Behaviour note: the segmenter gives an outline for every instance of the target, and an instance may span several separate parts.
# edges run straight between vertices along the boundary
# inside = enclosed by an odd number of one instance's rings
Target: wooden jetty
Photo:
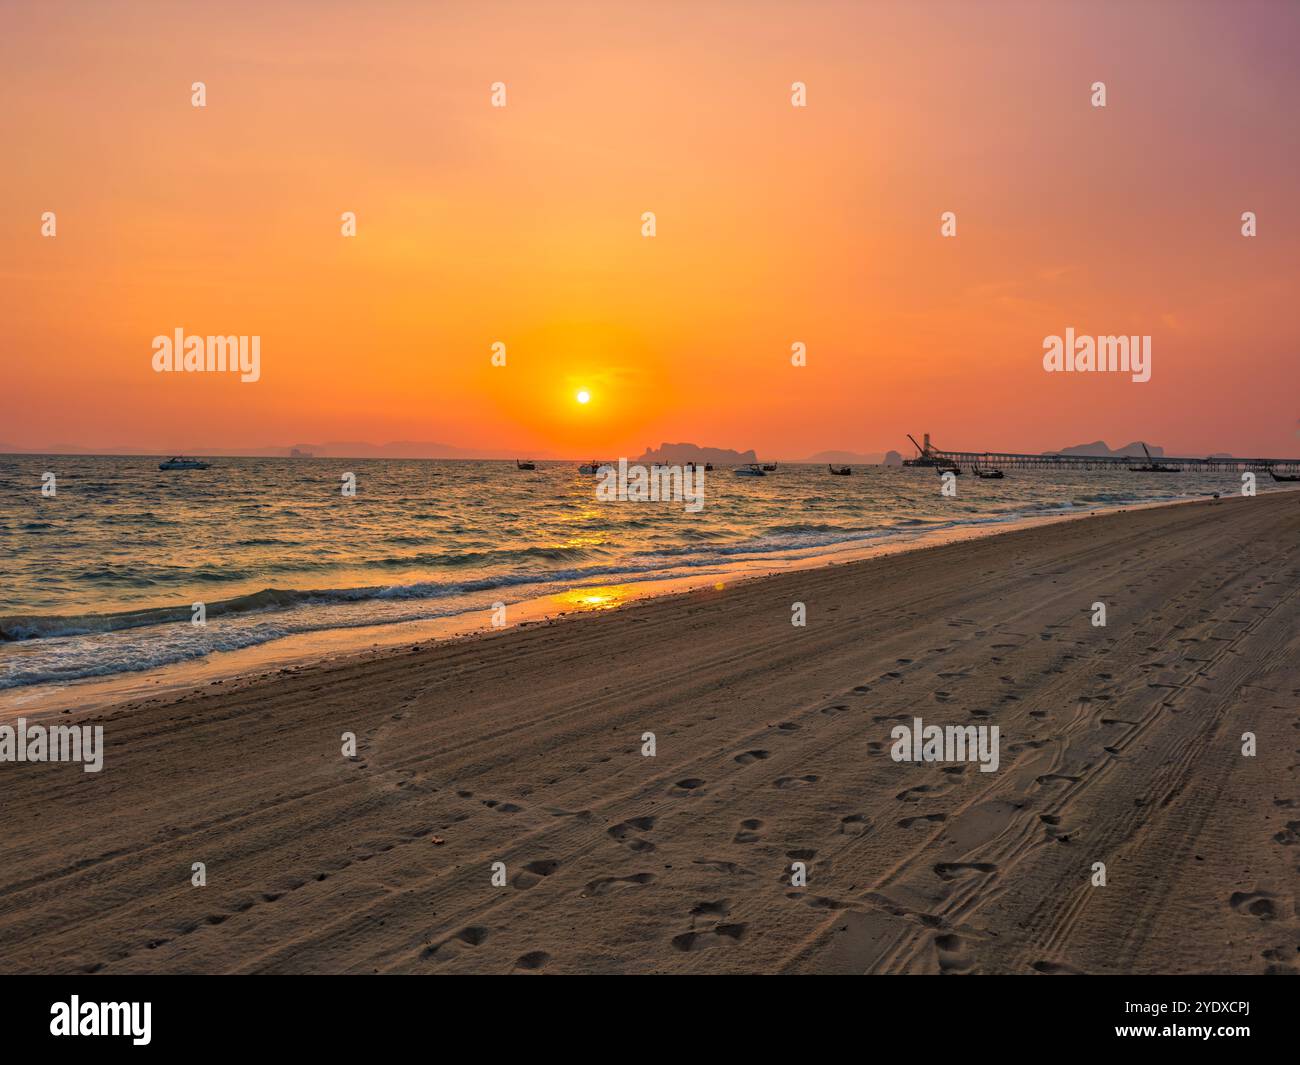
[[[1121,456],[1093,456],[1053,454],[1024,454],[1001,452],[949,450],[934,447],[927,432],[920,444],[908,433],[909,438],[917,449],[917,456],[903,460],[903,466],[948,468],[970,466],[1028,470],[1037,469],[1111,470],[1143,465],[1143,457]],[[1256,458],[1213,456],[1205,457],[1181,457],[1159,456],[1158,461],[1161,466],[1183,471],[1217,472],[1274,471],[1279,473],[1300,472],[1300,458]]]

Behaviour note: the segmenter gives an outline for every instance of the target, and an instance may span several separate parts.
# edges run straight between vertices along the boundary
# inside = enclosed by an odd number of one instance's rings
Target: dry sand
[[[0,765],[5,830],[0,840],[0,969],[35,972],[1190,972],[1287,972],[1300,968],[1296,902],[1300,849],[1299,493],[1276,494],[1102,516],[636,604],[610,612],[231,685],[59,720],[103,722],[107,751],[101,774],[66,765]],[[893,762],[889,729],[917,715],[928,724],[999,724],[1001,768]],[[342,732],[357,733],[359,758],[340,755]],[[809,886],[790,886],[793,861],[807,863]],[[792,602],[807,604],[807,628],[791,626]],[[190,886],[193,862],[206,863],[207,887]],[[1091,625],[1093,602],[1107,603],[1108,626]],[[1090,887],[1093,862],[1105,862],[1107,886]],[[1243,758],[1241,735],[1256,733],[1259,754]],[[657,756],[640,754],[645,731],[657,734]],[[490,884],[495,861],[505,862],[508,886]]]

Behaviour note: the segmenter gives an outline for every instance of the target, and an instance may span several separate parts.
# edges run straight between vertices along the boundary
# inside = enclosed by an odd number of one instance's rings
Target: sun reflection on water
[[[601,587],[575,589],[564,592],[553,597],[556,602],[568,607],[584,610],[598,610],[611,609],[624,603],[629,597],[629,590],[625,587],[607,586]]]

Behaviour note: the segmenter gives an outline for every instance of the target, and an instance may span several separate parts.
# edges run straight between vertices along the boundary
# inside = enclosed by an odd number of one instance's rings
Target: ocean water
[[[961,476],[956,499],[942,497],[934,470],[857,467],[852,477],[831,477],[824,466],[785,466],[764,478],[742,478],[721,467],[706,475],[704,509],[689,514],[680,503],[600,503],[595,498],[595,478],[577,473],[578,462],[541,463],[535,472],[517,471],[511,462],[216,458],[208,470],[160,471],[149,457],[0,456],[0,549],[5,563],[0,588],[0,689],[145,670],[308,633],[447,617],[581,587],[626,584],[686,575],[728,576],[794,560],[967,526],[1010,523],[1031,517],[1240,491],[1238,474],[1137,474],[1125,471],[1009,472],[1002,482]],[[341,476],[356,474],[356,496],[341,495]],[[40,494],[44,472],[56,475],[55,497]],[[207,625],[190,624],[195,602],[205,603]]]

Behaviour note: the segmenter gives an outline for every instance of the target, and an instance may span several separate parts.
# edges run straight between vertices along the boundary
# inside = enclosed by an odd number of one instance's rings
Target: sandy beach
[[[52,764],[2,765],[6,830],[0,842],[0,967],[9,972],[364,972],[1265,973],[1300,969],[1296,897],[1300,851],[1300,494],[1276,494],[1107,514],[854,563],[794,572],[459,641],[433,643],[58,719],[105,726],[103,772]],[[1000,765],[905,763],[890,758],[892,727],[914,721],[1000,727]],[[793,603],[806,604],[807,627],[791,625]],[[791,885],[793,863],[807,868],[807,886]],[[355,759],[341,753],[346,732],[358,737]],[[207,886],[191,885],[194,863],[204,863]],[[1107,625],[1094,626],[1094,602],[1106,603]],[[1106,886],[1093,886],[1094,863],[1105,863]],[[655,733],[655,756],[643,756],[644,733]]]

